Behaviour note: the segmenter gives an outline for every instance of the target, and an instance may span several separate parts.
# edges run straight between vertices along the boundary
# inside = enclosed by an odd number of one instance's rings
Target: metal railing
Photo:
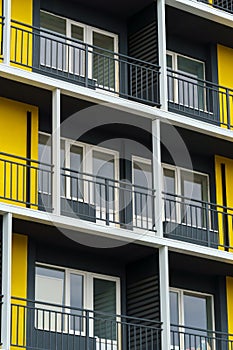
[[[90,174],[80,172],[66,168],[62,168],[61,173],[61,206],[62,214],[77,217],[91,221],[104,223],[108,225],[114,224],[126,228],[132,229],[133,227],[151,231],[155,231],[155,190],[122,181],[118,181]]]
[[[177,325],[171,324],[171,349],[176,350],[183,350],[187,349],[198,350],[233,350],[233,334],[230,334],[222,332],[209,330],[205,330],[198,328],[188,327],[181,325]]]
[[[193,76],[168,69],[168,74],[167,78],[168,82],[168,96],[169,110],[182,113],[197,119],[225,127],[231,128],[233,124],[232,118],[233,116],[233,90],[227,88],[207,81],[195,78]]]
[[[51,210],[51,198],[48,197],[48,202],[44,202],[42,207],[40,203],[40,197],[41,193],[51,193],[52,181],[52,172],[53,166],[51,165],[34,160],[1,152],[0,153],[0,200],[13,203],[14,204],[22,205],[30,208]]]
[[[197,0],[199,1],[207,4],[211,6],[225,11],[231,13],[233,13],[233,1],[231,0],[208,0]]]
[[[116,350],[121,348],[129,350],[133,349],[142,350],[160,350],[161,323],[150,320],[119,315],[115,315],[89,310],[60,305],[28,300],[17,298],[12,298],[11,309],[11,346],[33,349],[49,350],[56,349],[62,350],[69,349],[82,350],[86,349],[109,350]]]
[[[159,66],[148,62],[87,44],[81,41],[68,37],[40,28],[29,26],[20,22],[12,21],[11,28],[11,45],[12,49],[11,62],[19,66],[24,67],[31,68],[35,71],[73,82],[92,89],[99,89],[107,91],[120,96],[120,97],[132,99],[144,103],[159,106]]]
[[[203,201],[199,201],[182,196],[166,193],[163,194],[164,210],[164,220],[163,224],[164,230],[164,234],[169,237],[190,242],[215,248],[223,247],[226,249],[233,247],[233,243],[231,240],[233,229],[233,208],[230,208],[223,206]]]
[[[4,60],[3,59],[3,37],[4,31],[3,33],[4,29],[4,19],[6,19],[2,16],[0,16],[0,61]]]

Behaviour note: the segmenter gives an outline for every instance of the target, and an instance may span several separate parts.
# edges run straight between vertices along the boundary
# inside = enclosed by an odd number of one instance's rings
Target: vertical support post
[[[2,349],[6,350],[10,350],[10,345],[11,341],[10,337],[11,333],[11,276],[12,254],[12,214],[8,213],[3,215],[2,232],[2,292],[3,296],[2,313],[1,325],[2,345]]]
[[[155,208],[154,212],[155,220],[155,226],[157,233],[158,236],[162,237],[163,235],[162,219],[163,215],[163,210],[162,187],[162,183],[161,185],[162,180],[161,176],[162,172],[161,161],[161,156],[160,133],[160,121],[161,120],[157,119],[152,121],[152,136],[153,158],[153,186],[155,190]]]
[[[10,58],[11,36],[11,0],[3,0],[2,4],[3,8],[4,25],[3,26],[3,62],[8,65],[10,65]]]
[[[158,48],[159,60],[159,64],[161,68],[160,73],[161,71],[160,78],[160,100],[161,108],[166,110],[168,109],[168,105],[167,78],[167,72],[166,51],[166,34],[165,13],[165,0],[157,0],[157,12],[158,34]]]
[[[60,184],[61,186],[60,176],[61,172],[60,167],[61,169],[60,162],[60,89],[54,89],[52,96],[52,155],[53,171],[52,194],[52,205],[54,214],[60,215],[60,203],[61,197],[60,195],[61,191]]]
[[[159,248],[159,265],[160,287],[160,301],[161,317],[162,327],[161,346],[162,344],[161,349],[171,349],[170,330],[170,307],[169,284],[169,267],[168,250],[168,246],[164,246]]]

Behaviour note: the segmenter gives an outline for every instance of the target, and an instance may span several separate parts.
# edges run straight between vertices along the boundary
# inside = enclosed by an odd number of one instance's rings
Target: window
[[[40,43],[40,66],[54,69],[58,71],[70,73],[80,77],[85,77],[85,68],[88,68],[88,78],[96,82],[97,86],[101,88],[106,87],[110,90],[118,91],[118,80],[117,82],[118,69],[114,53],[118,52],[118,36],[114,34],[86,25],[42,11],[40,13],[40,25],[42,29]],[[88,62],[86,62],[85,44],[94,45],[89,47],[88,52]]]
[[[152,181],[152,173],[151,160],[134,156],[132,158],[133,178],[134,190],[133,203],[134,221],[136,221],[136,226],[138,226],[138,222],[144,221],[142,228],[148,228],[147,225],[149,224],[153,224],[153,215],[154,201]]]
[[[170,310],[171,332],[171,339],[172,349],[176,349],[176,345],[180,349],[211,349],[211,335],[207,332],[213,330],[214,319],[213,314],[213,296],[211,295],[176,289],[170,289]]]
[[[35,310],[35,326],[37,329],[55,332],[65,332],[78,335],[85,335],[85,330],[87,319],[89,316],[89,326],[90,332],[89,336],[96,337],[98,343],[103,339],[116,340],[116,334],[117,330],[116,323],[116,314],[120,313],[119,278],[94,274],[86,272],[38,264],[36,267],[35,284],[36,312]],[[88,315],[84,309],[92,310],[96,312]]]
[[[168,76],[168,98],[171,102],[179,104],[192,108],[200,110],[205,110],[205,86],[203,82],[205,78],[204,63],[200,61],[187,57],[178,54],[173,52],[167,52],[167,66],[170,70]]]
[[[182,223],[196,227],[206,227],[206,206],[204,202],[209,202],[209,182],[208,175],[183,169],[178,167],[163,165],[163,184],[165,200],[164,211],[165,209],[165,221],[173,221]]]

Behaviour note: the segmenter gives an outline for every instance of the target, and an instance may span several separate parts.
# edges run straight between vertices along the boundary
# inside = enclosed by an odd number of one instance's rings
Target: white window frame
[[[44,10],[40,10],[40,14],[42,12],[64,20],[66,21],[66,39],[67,37],[66,43],[69,43],[69,39],[72,39],[71,34],[71,26],[74,25],[83,28],[83,45],[87,44],[93,46],[93,34],[94,32],[111,37],[114,41],[114,51],[115,55],[114,56],[115,62],[114,66],[115,78],[115,87],[114,91],[119,93],[119,65],[117,61],[118,57],[119,47],[119,41],[118,34],[113,33],[99,28],[84,24],[85,23],[78,22],[62,16]],[[92,71],[92,53],[93,49],[89,47],[89,51],[88,55],[91,56],[88,60],[88,78],[93,80]],[[67,58],[66,63],[66,69],[60,69],[63,71],[70,71],[69,66],[70,68],[70,62]],[[105,91],[101,89],[102,92],[109,93],[114,89],[109,88],[109,91]],[[68,52],[66,52],[66,56],[68,59]],[[57,67],[52,67],[50,68],[55,68],[59,70]],[[53,35],[56,35],[55,31]],[[46,67],[46,63],[43,65]],[[78,74],[81,76],[83,74]],[[71,61],[71,56],[70,59]],[[84,52],[85,55],[85,51]]]
[[[211,329],[206,329],[212,331],[214,334],[215,328],[215,324],[214,303],[214,295],[212,294],[199,292],[191,290],[178,288],[170,287],[168,292],[172,292],[177,293],[178,297],[178,323],[177,327],[179,332],[184,332],[185,328],[184,319],[184,294],[198,297],[209,298],[211,302],[211,306],[210,310],[211,314]],[[185,349],[184,346],[182,336],[181,338],[180,345],[179,349]],[[176,348],[177,347],[172,344],[171,345],[171,350],[175,350]],[[210,350],[215,350],[215,342],[214,345],[212,349]]]
[[[81,309],[88,310],[90,311],[89,334],[90,337],[94,337],[94,320],[92,319],[93,315],[92,315],[91,311],[94,311],[94,296],[93,292],[95,278],[104,280],[108,281],[112,281],[116,283],[116,325],[119,334],[120,329],[119,325],[117,326],[117,322],[120,321],[121,307],[121,284],[120,277],[117,277],[109,275],[101,274],[80,270],[54,265],[38,262],[36,262],[36,267],[41,267],[51,269],[55,269],[64,272],[64,295],[65,305],[61,305],[61,309],[63,306],[66,312],[66,309],[69,313],[70,301],[70,275],[72,274],[81,275],[83,278],[83,305]],[[63,333],[74,334],[82,336],[86,336],[85,321],[82,327],[82,332],[70,329],[68,330],[66,325],[62,331]],[[98,342],[99,338],[101,343],[101,338],[95,337]],[[117,348],[117,340],[116,342],[116,348],[114,345],[114,349]],[[43,302],[40,303],[43,304]]]
[[[188,73],[183,72],[181,73],[178,69],[178,57],[182,57],[191,61],[201,63],[203,66],[203,76],[202,80],[206,81],[205,80],[206,74],[205,66],[205,62],[179,53],[173,51],[167,50],[166,54],[172,57],[172,71],[177,72],[177,75],[173,72],[175,79],[174,77],[173,84],[173,92],[174,94],[173,99],[174,101],[171,100],[170,102],[180,104],[179,97],[178,89],[179,79],[176,79],[176,75],[178,78],[180,76],[178,75],[183,73],[188,75]],[[203,95],[203,103],[204,107],[203,109],[199,108],[192,107],[196,110],[198,110],[210,113],[207,111],[206,100],[206,90],[204,86],[203,87],[204,92]],[[182,104],[187,107],[191,107],[185,104],[186,103]]]
[[[164,183],[164,169],[166,169],[171,170],[175,172],[175,189],[176,191],[174,195],[182,196],[181,189],[182,184],[181,181],[181,173],[184,172],[192,174],[193,176],[198,175],[205,177],[206,177],[207,189],[207,198],[206,202],[210,202],[210,192],[209,179],[209,175],[201,172],[195,171],[181,167],[176,166],[164,163],[162,163],[162,172],[161,176],[162,180],[162,191],[165,192]],[[177,205],[176,211],[177,213],[175,220],[171,219],[168,221],[173,222],[177,222],[180,224],[184,224],[186,226],[192,226],[191,224],[183,223],[182,223],[182,219],[181,214],[180,205]],[[198,228],[205,229],[207,228],[205,227],[197,225],[194,227]],[[211,214],[209,211],[209,222],[211,225]],[[163,222],[165,219],[165,212],[163,215]],[[177,201],[178,203],[180,200],[178,196]],[[174,207],[176,205],[175,201],[174,203]]]

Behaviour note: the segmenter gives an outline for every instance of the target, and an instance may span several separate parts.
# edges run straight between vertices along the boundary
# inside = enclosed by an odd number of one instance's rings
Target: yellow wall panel
[[[233,334],[233,317],[232,313],[233,307],[233,278],[231,277],[226,277],[226,284],[227,298],[227,302],[228,326],[228,333]],[[231,337],[230,340],[233,340],[233,337]]]
[[[27,112],[31,112],[31,159],[38,160],[38,107],[33,106],[18,102],[3,98],[0,98],[0,121],[1,125],[0,132],[0,152],[2,152],[17,156],[23,157],[27,157]],[[14,204],[26,201],[26,161],[18,159],[8,156],[0,155],[0,198],[7,198],[15,200]],[[37,175],[35,170],[31,174],[31,202],[32,200],[35,204],[37,200]]]
[[[25,346],[26,338],[26,308],[25,310],[26,301],[18,300],[13,298],[20,298],[27,299],[27,272],[28,266],[27,262],[28,256],[28,243],[27,236],[18,234],[13,234],[12,249],[12,288],[11,292],[12,298],[12,327],[11,340],[13,344],[17,344],[21,346]],[[11,348],[14,349],[14,347]]]
[[[24,29],[25,31],[13,28],[11,30],[11,61],[16,62],[11,64],[18,66],[17,62],[21,64],[21,68],[28,70],[32,70],[26,66],[32,66],[32,45],[33,41],[31,28],[18,24],[12,23],[13,27],[20,28]],[[33,0],[12,0],[11,10],[12,20],[14,20],[25,24],[31,26],[33,25]]]
[[[220,86],[226,87],[230,89],[233,89],[233,67],[232,63],[233,59],[233,49],[221,45],[217,45],[218,70],[218,77],[219,81],[218,82]],[[221,125],[224,127],[228,127],[226,126],[227,122],[227,110],[225,90],[220,88],[219,90],[220,92],[219,98],[220,106],[220,110],[221,116],[220,114],[221,121],[226,125]],[[233,98],[231,98],[230,97],[228,109],[229,107],[231,114],[230,124],[233,125],[233,120],[232,116],[233,108]]]
[[[233,188],[232,184],[233,164],[233,160],[231,159],[219,156],[215,156],[215,165],[216,187],[216,199],[217,203],[221,206],[223,205],[223,192],[222,183],[221,164],[225,164],[226,186],[226,206],[233,209]],[[220,238],[220,245],[224,245],[224,239],[223,234],[224,236],[223,217],[227,218],[228,222],[229,238],[229,245],[233,247],[233,231],[232,222],[233,210],[228,209],[226,214],[220,214],[223,213],[222,208],[218,207],[219,214],[218,215],[219,230]]]

